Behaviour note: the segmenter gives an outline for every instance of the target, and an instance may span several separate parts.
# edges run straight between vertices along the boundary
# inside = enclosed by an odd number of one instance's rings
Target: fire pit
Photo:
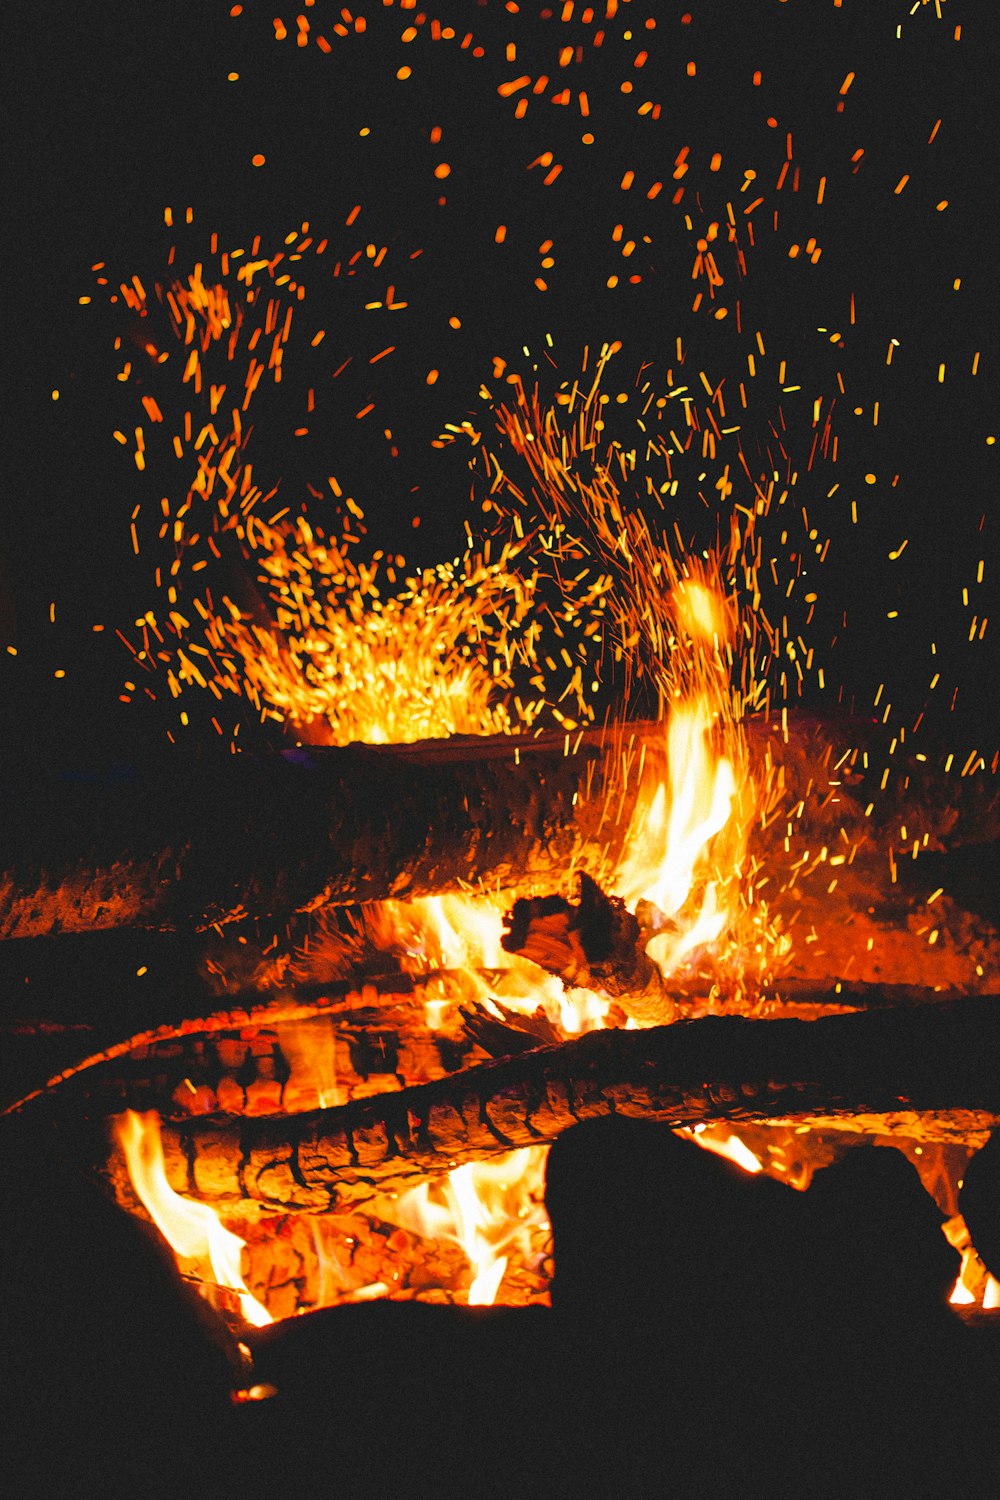
[[[499,468],[492,507],[509,492],[515,541],[381,595],[368,572],[305,520],[279,527],[234,520],[219,501],[217,535],[262,558],[267,592],[256,611],[202,608],[212,649],[246,692],[302,737],[295,749],[188,764],[179,756],[131,776],[19,786],[7,809],[8,855],[0,922],[41,1010],[24,1012],[27,1070],[10,1085],[9,1111],[55,1109],[88,1126],[86,1166],[107,1178],[122,1206],[153,1217],[195,1278],[236,1317],[258,1323],[339,1302],[384,1296],[544,1303],[551,1271],[542,1188],[546,1147],[574,1122],[615,1113],[683,1127],[702,1145],[801,1188],[859,1137],[897,1142],[911,1157],[965,1255],[957,1297],[995,1305],[999,1290],[968,1245],[955,1197],[964,1165],[1000,1118],[988,1044],[1000,990],[1000,944],[989,918],[946,894],[942,869],[996,843],[997,797],[975,753],[943,797],[923,757],[877,770],[873,726],[769,710],[763,618],[741,607],[735,568],[751,577],[752,526],[723,552],[690,557],[622,496],[609,464],[594,464],[604,350],[592,389],[546,411],[522,385],[498,425],[532,477],[542,527],[526,547],[520,492]],[[608,632],[628,691],[656,697],[658,717],[596,726],[581,667],[599,675]],[[547,629],[578,632],[571,668],[579,719],[571,720],[552,702]],[[44,970],[72,958],[81,1033],[52,981],[45,1011]],[[144,929],[162,934],[132,972],[127,1026],[117,1009],[121,972],[142,953]],[[517,661],[537,669],[534,709],[514,693]],[[534,721],[544,710],[562,726],[543,734]],[[594,561],[567,582],[565,567],[588,556]]]

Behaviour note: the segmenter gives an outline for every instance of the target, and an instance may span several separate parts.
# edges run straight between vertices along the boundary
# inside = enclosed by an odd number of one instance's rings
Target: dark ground
[[[991,1433],[1000,1363],[996,1332],[970,1331],[944,1304],[958,1260],[939,1232],[937,1211],[898,1152],[861,1147],[819,1175],[806,1195],[742,1173],[657,1126],[615,1118],[576,1128],[552,1149],[546,1198],[556,1241],[552,1309],[471,1309],[383,1303],[328,1310],[245,1336],[254,1349],[254,1381],[276,1387],[278,1395],[233,1407],[227,1394],[234,1377],[224,1330],[212,1326],[141,1225],[109,1205],[48,1153],[43,1167],[22,1156],[11,1185],[20,1205],[20,1232],[5,1238],[2,1285],[6,1345],[3,1389],[6,1487],[11,1495],[173,1495],[183,1491],[235,1496],[692,1495],[805,1497],[957,1497],[995,1495],[999,1474]],[[995,1227],[996,1167],[985,1158],[983,1209]]]

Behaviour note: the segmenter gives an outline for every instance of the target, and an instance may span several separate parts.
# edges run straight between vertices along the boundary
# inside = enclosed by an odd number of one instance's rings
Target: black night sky
[[[467,444],[433,445],[448,423],[490,428],[481,383],[503,400],[497,359],[549,391],[579,374],[584,348],[621,340],[605,389],[632,393],[621,409],[622,442],[633,442],[641,380],[723,381],[749,472],[795,472],[783,556],[829,538],[808,638],[826,665],[824,694],[810,677],[802,701],[869,714],[882,681],[893,730],[922,721],[933,747],[996,749],[997,177],[995,8],[986,0],[911,5],[908,0],[574,3],[309,4],[298,11],[213,0],[112,0],[94,7],[59,4],[5,15],[7,122],[4,164],[6,438],[0,511],[0,644],[6,754],[43,746],[69,758],[141,754],[175,722],[170,701],[120,703],[130,658],[115,636],[154,602],[150,555],[133,555],[129,517],[179,482],[170,466],[142,474],[113,431],[135,428],[144,375],[118,380],[127,353],[143,360],[134,319],[115,290],[137,274],[148,290],[203,263],[208,282],[227,248],[274,257],[293,232],[329,244],[306,268],[282,386],[257,403],[249,457],[293,512],[332,474],[365,511],[366,545],[398,548],[419,565],[460,551],[466,517],[476,522]],[[719,286],[692,274],[700,240],[714,223]],[[838,456],[807,465],[823,424]],[[752,502],[751,480],[738,471],[734,502]],[[681,519],[699,546],[697,500]],[[371,308],[392,284],[400,308]]]

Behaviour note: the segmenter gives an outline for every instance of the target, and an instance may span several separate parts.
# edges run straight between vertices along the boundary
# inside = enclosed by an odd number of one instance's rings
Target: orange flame
[[[517,1245],[526,1256],[532,1228],[548,1228],[541,1199],[547,1147],[528,1147],[488,1161],[469,1163],[453,1169],[439,1184],[422,1183],[385,1209],[385,1216],[414,1233],[459,1244],[469,1260],[473,1273],[467,1299],[470,1306],[495,1304],[512,1249]]]
[[[223,1226],[210,1206],[184,1198],[174,1191],[167,1182],[157,1113],[140,1114],[130,1110],[117,1119],[115,1133],[122,1150],[134,1189],[155,1224],[178,1257],[209,1261],[216,1283],[237,1291],[244,1319],[253,1326],[262,1326],[273,1321],[267,1310],[247,1289],[240,1268],[240,1255],[245,1242]]]
[[[674,588],[669,604],[673,619],[674,651],[664,664],[666,779],[644,786],[632,818],[627,842],[628,853],[618,877],[619,888],[629,903],[650,901],[665,920],[647,945],[647,952],[668,975],[706,946],[720,946],[741,915],[741,878],[757,799],[744,734],[730,678],[727,648],[736,624],[718,583],[707,574],[683,578]]]
[[[510,1010],[532,1015],[541,1008],[550,1022],[569,1037],[605,1025],[610,1002],[589,991],[580,989],[565,990],[561,981],[531,961],[503,949],[504,915],[499,903],[491,898],[457,893],[418,898],[409,903],[386,901],[371,909],[367,917],[370,933],[377,947],[403,956],[403,968],[415,976],[442,968],[460,976],[471,995],[489,1010],[494,995]],[[450,1000],[434,992],[425,997],[426,1021],[433,1030],[445,1025]]]
[[[703,1124],[692,1127],[683,1127],[674,1132],[680,1136],[690,1139],[702,1148],[732,1162],[751,1175],[761,1173],[763,1169],[761,1161],[739,1137],[729,1132],[724,1126]]]

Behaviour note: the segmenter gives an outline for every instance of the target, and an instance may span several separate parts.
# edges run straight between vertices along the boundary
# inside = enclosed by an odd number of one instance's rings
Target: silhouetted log
[[[642,754],[647,765],[663,750],[663,735],[654,725],[528,739],[460,737],[410,746],[353,746],[189,762],[178,756],[151,767],[0,784],[0,939],[131,926],[164,929],[212,926],[249,916],[280,923],[294,913],[326,904],[413,897],[483,882],[521,892],[542,880],[554,888],[574,865],[599,873],[605,859],[617,860],[639,784],[627,767]]]
[[[549,1143],[576,1121],[615,1113],[682,1126],[705,1121],[889,1115],[903,1111],[975,1111],[980,1123],[1000,1121],[1000,995],[912,1009],[861,1013],[812,1021],[751,1021],[736,1017],[708,1018],[642,1031],[596,1031],[574,1041],[487,1063],[426,1085],[297,1116],[232,1119],[205,1117],[164,1125],[164,1145],[168,1177],[176,1190],[206,1201],[253,1200],[267,1206],[321,1211],[410,1186],[419,1178],[519,1147]],[[113,1156],[111,1172],[120,1193],[129,1198],[122,1162]]]
[[[638,722],[564,734],[454,738],[411,745],[315,747],[265,755],[187,757],[178,750],[139,767],[117,766],[78,771],[0,773],[0,940],[133,927],[161,930],[203,929],[249,917],[283,924],[292,914],[322,906],[433,894],[482,883],[518,894],[558,889],[571,869],[584,869],[599,879],[618,864],[642,781],[664,777],[666,749],[663,725]],[[759,769],[780,763],[783,786],[807,788],[831,762],[832,748],[846,728],[802,718],[787,725],[757,717],[744,723],[752,761]]]

